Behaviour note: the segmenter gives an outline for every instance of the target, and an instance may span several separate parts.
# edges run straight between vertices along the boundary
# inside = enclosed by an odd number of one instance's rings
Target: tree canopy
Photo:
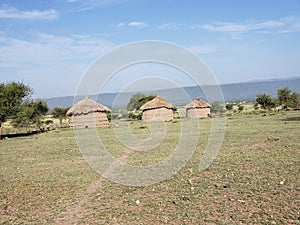
[[[17,114],[12,120],[12,125],[15,127],[30,127],[30,126],[35,124],[39,127],[41,124],[41,117],[45,115],[48,111],[48,107],[46,103],[40,99],[36,100],[37,101],[26,99],[21,105],[20,110]]]
[[[274,100],[271,96],[264,93],[265,94],[261,94],[257,95],[256,102],[261,105],[261,107],[265,110],[271,110],[269,109],[274,108],[276,107],[276,103],[275,98]]]
[[[40,99],[35,100],[29,99],[32,93],[32,89],[28,86],[20,82],[13,82],[7,83],[0,83],[0,139],[2,132],[2,124],[9,119],[11,120],[11,124],[16,127],[26,127],[30,126],[34,124],[40,127],[41,121],[41,117],[47,113],[48,107],[46,103]]]
[[[0,83],[0,126],[9,118],[10,118],[14,119],[21,109],[21,106],[24,99],[32,94],[32,91],[30,87],[23,84],[24,83],[16,82],[10,82],[12,83],[3,84],[5,83]]]
[[[295,108],[299,108],[299,93],[295,92],[292,92],[288,87],[281,89],[280,90],[279,88],[277,92],[279,104],[283,106],[283,108],[289,108],[287,107]]]
[[[158,95],[152,94],[147,95],[140,93],[136,93],[131,97],[127,106],[127,110],[130,111],[137,110],[143,105],[149,101],[150,101],[156,97]]]
[[[213,102],[211,105],[211,112],[214,113],[224,113],[226,110],[226,106],[221,102],[215,101],[217,102]]]
[[[60,122],[60,125],[62,125],[63,118],[64,119],[68,118],[67,117],[66,112],[67,114],[67,111],[71,108],[69,107],[65,108],[61,107],[54,107],[56,108],[52,109],[51,113],[54,118],[58,118]]]

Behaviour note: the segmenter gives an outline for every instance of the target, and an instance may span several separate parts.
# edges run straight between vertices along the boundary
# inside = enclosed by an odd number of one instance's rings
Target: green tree
[[[32,94],[32,91],[30,87],[23,84],[24,83],[16,82],[9,82],[11,83],[3,84],[5,83],[0,83],[0,138],[1,140],[2,131],[2,127],[3,123],[9,119],[14,119],[17,115],[20,112],[22,103],[24,99]]]
[[[239,103],[238,108],[239,114],[242,110],[243,112],[244,106],[240,104]]]
[[[290,106],[291,98],[291,91],[287,86],[286,88],[280,89],[277,90],[278,100],[279,100],[279,104],[283,106],[283,108],[286,108]]]
[[[299,108],[299,93],[295,92],[293,92],[287,87],[283,89],[278,89],[277,92],[279,104],[283,106],[283,108],[289,108],[287,107],[295,108]]]
[[[275,108],[276,106],[275,98],[274,100],[270,95],[264,94],[259,94],[258,96],[257,94],[256,103],[257,103],[261,105],[262,109],[266,110],[270,110],[271,108]]]
[[[71,108],[69,107],[65,108],[61,107],[54,107],[56,108],[52,109],[51,114],[53,117],[59,119],[60,123],[60,126],[62,126],[62,121],[67,118],[67,114],[66,116],[67,111]]]
[[[217,102],[213,102],[211,105],[211,112],[214,113],[224,113],[226,110],[226,108],[225,108],[223,103],[216,101]]]
[[[27,99],[22,103],[19,111],[16,116],[12,120],[12,125],[16,127],[29,127],[33,125],[35,125],[38,127],[40,127],[42,123],[41,120],[42,117],[45,116],[48,111],[48,108],[47,103],[40,99],[35,100],[37,101]]]
[[[143,105],[157,96],[158,95],[153,94],[147,95],[140,93],[136,93],[138,94],[135,94],[131,97],[127,106],[127,110],[130,111],[137,110]]]
[[[226,104],[226,110],[228,110],[229,111],[233,109],[234,104],[230,103]]]
[[[293,92],[291,96],[291,105],[294,109],[295,108],[299,109],[300,101],[300,94],[296,92]]]

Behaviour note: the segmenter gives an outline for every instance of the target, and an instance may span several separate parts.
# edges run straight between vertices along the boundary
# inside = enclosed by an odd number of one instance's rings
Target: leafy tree
[[[138,94],[135,94],[131,97],[127,106],[127,110],[130,111],[137,110],[143,105],[149,101],[156,97],[156,95],[154,94],[147,95],[140,93],[136,93]]]
[[[230,111],[231,110],[232,110],[234,105],[232,103],[228,103],[227,105],[226,103],[226,110]]]
[[[244,106],[240,104],[239,103],[238,108],[239,114],[242,110],[243,112]]]
[[[260,104],[263,109],[266,110],[271,110],[269,109],[274,108],[276,107],[276,103],[275,99],[273,99],[270,95],[264,94],[259,94],[256,99],[256,103]]]
[[[7,119],[11,118],[11,119],[15,118],[20,111],[23,100],[27,97],[31,95],[32,91],[30,87],[23,84],[24,83],[16,82],[10,82],[12,83],[3,84],[5,83],[0,83],[0,138],[1,140],[2,129],[2,125]]]
[[[225,108],[223,103],[219,102],[213,102],[211,105],[211,112],[214,113],[224,113],[226,108]]]
[[[61,107],[56,107],[51,111],[51,115],[55,118],[59,119],[60,122],[60,126],[62,126],[62,122],[64,118],[65,120],[67,117],[66,112],[67,114],[67,111],[71,108],[69,107],[65,108]]]
[[[285,108],[286,108],[290,106],[291,94],[291,90],[287,87],[283,89],[278,89],[277,92],[279,103],[281,105]]]
[[[296,92],[293,92],[291,96],[291,105],[294,109],[295,108],[299,109],[300,99],[300,94]]]
[[[30,127],[31,125],[35,125],[38,127],[40,127],[42,123],[41,120],[42,116],[46,115],[48,111],[48,107],[46,103],[40,99],[39,99],[35,101],[27,99],[27,100],[23,102],[21,106],[19,111],[16,116],[12,121],[12,125],[16,127]]]
[[[283,106],[283,108],[287,108],[290,107],[295,108],[299,108],[299,93],[295,92],[291,93],[293,92],[287,87],[283,89],[278,89],[277,92],[279,104]]]

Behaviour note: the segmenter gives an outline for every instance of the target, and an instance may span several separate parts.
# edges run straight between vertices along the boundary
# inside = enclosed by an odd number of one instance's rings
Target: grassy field
[[[300,111],[294,111],[263,115],[235,115],[227,117],[227,126],[224,142],[215,161],[207,170],[199,172],[198,168],[209,132],[210,119],[200,120],[201,132],[200,142],[192,158],[183,169],[168,179],[159,183],[143,187],[132,187],[114,183],[103,178],[89,167],[79,151],[71,129],[63,129],[26,137],[14,138],[2,140],[0,144],[0,224],[300,224]],[[167,123],[168,133],[162,144],[152,152],[139,152],[125,151],[123,146],[115,139],[112,128],[99,128],[99,134],[112,155],[133,165],[147,165],[162,159],[172,152],[180,123]],[[132,132],[141,137],[146,137],[148,133],[147,126],[137,122],[130,124]]]

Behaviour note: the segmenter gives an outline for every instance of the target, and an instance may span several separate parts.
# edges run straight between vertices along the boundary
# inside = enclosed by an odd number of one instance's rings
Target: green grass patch
[[[270,115],[233,115],[228,117],[224,142],[214,162],[207,170],[199,172],[198,167],[208,140],[211,119],[200,120],[200,130],[199,142],[193,156],[185,166],[173,176],[159,183],[143,187],[132,187],[110,182],[94,172],[82,157],[71,129],[62,129],[36,135],[2,140],[0,146],[0,224],[166,224],[299,224],[300,190],[300,119],[300,111],[274,113]],[[180,121],[176,123],[166,123],[167,133],[160,145],[149,151],[132,151],[121,143],[114,133],[120,126],[98,129],[98,134],[111,155],[131,165],[150,165],[161,161],[173,152],[179,137]],[[142,139],[150,136],[150,125],[137,122],[127,124],[134,136]]]

